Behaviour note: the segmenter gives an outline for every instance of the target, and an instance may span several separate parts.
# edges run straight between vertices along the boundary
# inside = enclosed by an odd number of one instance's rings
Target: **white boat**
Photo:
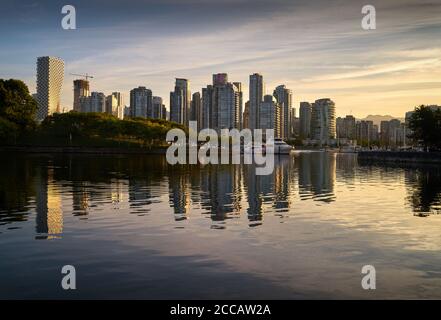
[[[267,142],[266,148],[266,152],[270,152],[270,148],[268,148],[268,146],[273,147],[273,153],[276,154],[289,154],[294,148],[290,145],[288,144],[280,138],[274,138],[274,140],[272,142],[271,140]]]

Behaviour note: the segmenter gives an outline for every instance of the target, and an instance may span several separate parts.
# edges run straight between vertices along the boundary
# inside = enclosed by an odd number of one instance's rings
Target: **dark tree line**
[[[423,105],[416,108],[409,120],[408,126],[411,131],[409,137],[427,149],[431,151],[441,151],[441,109],[436,109],[432,108]]]

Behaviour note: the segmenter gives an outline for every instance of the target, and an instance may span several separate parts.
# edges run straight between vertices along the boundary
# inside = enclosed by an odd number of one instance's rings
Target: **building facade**
[[[282,105],[277,102],[273,100],[273,95],[266,95],[260,105],[260,114],[258,128],[265,130],[266,129],[274,129],[274,137],[280,137],[283,132],[283,126],[284,122]]]
[[[202,89],[202,100],[201,104],[202,108],[202,128],[211,128],[220,133],[221,129],[231,129],[235,128],[240,130],[242,126],[242,102],[243,98],[242,91],[242,87],[240,82],[228,82],[228,77],[226,73],[213,74],[213,84]]]
[[[130,91],[130,113],[131,117],[139,117],[146,118],[152,114],[152,110],[153,98],[151,90],[141,86]]]
[[[249,114],[249,129],[257,129],[259,126],[260,109],[260,105],[263,100],[264,91],[263,76],[257,73],[253,73],[255,74],[250,75],[249,88],[249,101],[250,105]]]
[[[90,95],[90,92],[89,81],[81,79],[78,79],[73,81],[74,92],[73,103],[73,110],[76,111],[81,112],[80,102],[80,98],[82,97],[86,97]]]
[[[311,121],[311,134],[313,139],[318,141],[321,144],[329,144],[331,139],[332,140],[336,138],[336,129],[335,108],[335,104],[330,98],[319,99],[314,102],[312,106]]]
[[[311,121],[312,107],[311,103],[307,102],[300,102],[299,119],[299,134],[300,138],[305,139],[311,138]]]
[[[37,102],[38,108],[36,118],[40,121],[44,120],[48,116],[61,111],[60,100],[61,91],[64,78],[64,62],[61,58],[45,56],[37,58]]]
[[[189,80],[181,78],[176,78],[174,91],[170,92],[170,120],[184,125],[188,126],[190,106],[191,102],[191,98],[190,85]]]
[[[80,97],[80,111],[88,113],[89,112],[94,112],[101,113],[106,111],[106,96],[101,92],[92,92],[90,96]]]
[[[281,138],[288,139],[293,134],[292,129],[291,117],[292,107],[292,92],[289,88],[288,90],[285,85],[280,85],[275,88],[273,94],[277,103],[281,106],[283,114],[284,121],[282,125],[282,129]]]

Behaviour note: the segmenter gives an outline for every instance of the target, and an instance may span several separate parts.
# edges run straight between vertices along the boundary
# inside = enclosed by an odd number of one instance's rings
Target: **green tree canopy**
[[[7,80],[0,79],[0,116],[18,126],[22,130],[27,130],[35,127],[35,116],[37,109],[37,104],[34,98],[29,93],[28,88],[25,83],[20,80],[11,79]]]
[[[427,106],[422,105],[417,107],[412,115],[409,120],[409,126],[411,133],[409,137],[420,143],[425,147],[431,150],[441,150],[441,109],[433,109]]]

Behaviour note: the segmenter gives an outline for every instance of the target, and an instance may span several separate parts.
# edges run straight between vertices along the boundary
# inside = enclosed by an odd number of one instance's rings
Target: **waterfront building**
[[[248,100],[245,104],[245,106],[243,114],[243,119],[242,128],[246,128],[248,129],[250,128],[249,124],[250,108],[250,103]]]
[[[37,120],[42,121],[48,116],[61,111],[60,100],[61,91],[64,78],[64,62],[61,58],[45,56],[37,58],[37,102],[38,108],[36,116]]]
[[[170,92],[170,120],[184,125],[188,126],[189,115],[189,111],[191,102],[190,84],[188,79],[176,78],[174,91]]]
[[[282,105],[277,102],[273,100],[273,95],[265,95],[264,100],[260,104],[260,114],[258,128],[263,129],[274,129],[274,137],[279,137],[283,132],[283,112]]]
[[[152,106],[153,102],[152,91],[145,87],[141,86],[130,91],[130,113],[131,117],[140,117],[147,118],[150,113],[151,116],[152,110]]]
[[[263,100],[264,91],[263,76],[257,73],[253,73],[255,74],[250,75],[249,88],[249,101],[250,105],[249,114],[249,129],[257,129],[260,122],[260,105]]]
[[[193,121],[197,121],[198,127],[198,133],[200,129],[201,131],[203,119],[202,118],[202,100],[201,95],[199,92],[195,92],[192,96],[191,106],[190,111],[190,120]]]
[[[306,139],[311,138],[311,118],[312,108],[311,103],[307,102],[300,102],[299,119],[299,126],[300,136],[302,139]]]
[[[312,106],[311,119],[311,134],[313,139],[319,142],[319,144],[330,144],[331,140],[336,138],[335,106],[335,104],[332,100],[328,98],[319,99],[314,102]]]
[[[240,82],[228,82],[228,77],[226,73],[213,74],[213,84],[202,89],[202,110],[203,128],[211,128],[220,133],[221,129],[233,129],[231,128],[241,129],[242,113],[242,88]]]
[[[292,91],[284,85],[280,85],[275,88],[273,94],[277,103],[281,106],[283,115],[283,122],[282,127],[281,138],[288,139],[292,134],[291,111],[292,113]]]
[[[162,97],[157,96],[153,96],[152,101],[152,112],[150,117],[154,119],[162,119],[164,118],[163,114],[165,107]]]

